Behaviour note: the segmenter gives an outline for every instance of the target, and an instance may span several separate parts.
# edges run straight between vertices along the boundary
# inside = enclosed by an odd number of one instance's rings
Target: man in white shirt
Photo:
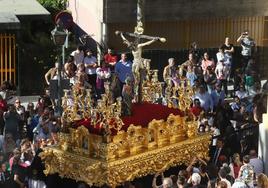
[[[84,53],[83,48],[82,46],[78,46],[76,50],[71,53],[70,55],[74,57],[74,63],[76,66],[81,63],[83,63],[84,57]]]
[[[245,30],[240,36],[237,40],[238,44],[240,41],[242,49],[242,51],[241,52],[243,64],[243,73],[245,73],[245,70],[248,64],[248,62],[252,57],[253,51],[255,47],[255,43],[253,39],[249,36],[249,31],[247,30]]]
[[[228,175],[225,169],[223,168],[222,167],[219,171],[218,176],[219,174],[220,180],[220,181],[224,181],[227,185],[227,188],[231,188],[231,184],[230,181],[227,180],[226,177]]]
[[[92,87],[93,91],[96,91],[96,80],[97,76],[96,73],[97,65],[97,61],[96,57],[94,57],[91,50],[89,49],[87,49],[86,52],[86,56],[83,61],[86,69],[85,71],[88,76],[88,81],[89,83]]]
[[[250,150],[250,154],[249,152],[250,157],[250,161],[249,163],[253,166],[254,170],[255,176],[257,176],[261,173],[263,173],[264,169],[263,170],[264,165],[262,160],[259,158],[258,157],[256,151],[257,150]]]

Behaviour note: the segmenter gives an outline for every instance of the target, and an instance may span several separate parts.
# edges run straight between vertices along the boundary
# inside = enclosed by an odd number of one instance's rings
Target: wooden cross
[[[165,38],[157,37],[153,36],[143,35],[144,30],[143,19],[143,9],[145,0],[138,0],[137,7],[137,25],[135,28],[134,33],[125,32],[121,31],[116,31],[115,33],[116,35],[120,35],[123,40],[123,41],[128,47],[131,51],[133,55],[133,61],[132,70],[134,78],[134,96],[135,102],[141,103],[142,101],[142,79],[141,70],[144,68],[143,63],[142,52],[142,48],[151,44],[157,41],[164,42],[167,40]],[[135,39],[134,42],[129,42],[131,41],[127,40],[126,36],[131,37]],[[141,38],[142,39],[150,40],[149,41],[142,43],[140,43]]]

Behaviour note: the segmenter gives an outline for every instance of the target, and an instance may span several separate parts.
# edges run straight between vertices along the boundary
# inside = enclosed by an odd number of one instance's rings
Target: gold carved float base
[[[102,185],[106,184],[112,187],[119,185],[126,181],[132,181],[133,179],[166,170],[171,167],[183,164],[188,164],[193,157],[198,155],[199,157],[206,158],[208,157],[208,151],[211,137],[208,133],[203,135],[198,135],[193,138],[189,138],[183,141],[165,146],[153,150],[149,150],[136,155],[112,160],[88,158],[73,153],[66,150],[65,152],[62,148],[54,147],[48,147],[41,153],[41,157],[45,162],[46,169],[44,173],[49,174],[59,173],[61,177],[71,178],[79,181],[83,181],[90,185],[102,186]]]

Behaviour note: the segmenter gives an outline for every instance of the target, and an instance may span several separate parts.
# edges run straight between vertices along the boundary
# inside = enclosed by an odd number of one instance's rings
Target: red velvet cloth
[[[130,116],[121,117],[124,123],[127,128],[130,124],[139,125],[145,127],[154,119],[158,120],[162,119],[166,120],[169,115],[169,114],[173,113],[175,115],[183,115],[183,114],[179,109],[169,108],[166,106],[161,105],[159,104],[154,104],[146,103],[142,104],[133,104],[132,115]]]
[[[127,130],[130,124],[139,125],[143,127],[145,127],[154,119],[158,120],[162,119],[166,120],[168,116],[172,113],[175,115],[179,115],[183,116],[183,111],[182,113],[179,109],[169,108],[165,106],[158,104],[154,104],[144,103],[142,104],[133,104],[132,109],[132,114],[133,115],[129,116],[122,117],[123,123],[124,123],[123,130]],[[96,125],[95,128],[91,125],[90,124],[90,119],[85,119],[75,123],[76,128],[77,127],[82,126],[82,125],[88,128],[91,133],[100,134],[101,134],[102,131],[100,125]],[[115,131],[112,131],[112,134],[115,134]]]

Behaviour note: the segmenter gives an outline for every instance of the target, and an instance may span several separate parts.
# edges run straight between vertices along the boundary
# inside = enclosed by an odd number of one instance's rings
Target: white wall
[[[103,0],[69,0],[68,6],[68,10],[70,10],[72,14],[75,23],[88,34],[93,35],[92,37],[95,41],[100,42],[101,42],[102,38],[102,32],[103,12]]]

